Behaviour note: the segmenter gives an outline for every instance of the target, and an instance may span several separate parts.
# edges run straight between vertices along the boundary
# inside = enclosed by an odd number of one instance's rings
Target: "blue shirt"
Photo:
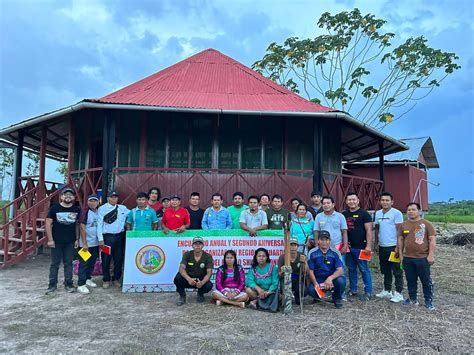
[[[233,225],[232,219],[228,210],[221,206],[219,210],[217,211],[214,210],[213,207],[210,207],[205,210],[204,215],[202,221],[202,229],[207,230],[219,230],[232,229],[232,223]]]
[[[131,210],[128,214],[126,223],[132,225],[132,230],[145,231],[149,231],[153,229],[152,227],[154,223],[158,223],[158,219],[155,210],[147,206],[145,209],[141,210],[138,207]]]
[[[308,266],[310,270],[312,270],[318,282],[319,283],[325,281],[327,277],[331,275],[335,272],[337,268],[344,268],[343,264],[339,256],[335,251],[329,249],[325,255],[319,248],[311,253],[308,262]]]

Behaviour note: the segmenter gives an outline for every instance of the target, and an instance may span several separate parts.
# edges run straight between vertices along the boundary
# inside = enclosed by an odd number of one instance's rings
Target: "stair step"
[[[9,242],[16,242],[21,243],[22,241],[22,239],[21,238],[9,237]],[[32,239],[26,238],[26,240],[24,241],[32,243],[33,241]]]
[[[15,252],[11,251],[10,252],[9,250],[8,255],[15,255]],[[1,250],[0,251],[0,255],[5,255],[5,253],[3,249]]]
[[[45,232],[45,228],[41,228],[37,227],[36,230],[36,232]],[[33,227],[26,227],[25,229],[28,231],[32,231],[33,229]]]

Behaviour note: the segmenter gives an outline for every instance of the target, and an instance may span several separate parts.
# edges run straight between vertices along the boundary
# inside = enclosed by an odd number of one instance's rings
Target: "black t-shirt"
[[[188,229],[202,229],[202,222],[203,216],[205,211],[204,210],[200,208],[196,211],[193,210],[189,207],[185,208],[187,209],[190,215],[190,228]]]
[[[212,256],[208,253],[203,250],[202,255],[199,261],[196,261],[193,250],[190,251],[186,252],[182,256],[181,264],[185,265],[186,273],[192,278],[197,278],[202,279],[207,274],[207,270],[213,268],[213,260]]]
[[[76,225],[78,222],[81,211],[79,207],[75,206],[68,207],[64,207],[59,204],[54,204],[48,212],[47,218],[51,218],[53,220],[52,227],[52,232],[53,240],[57,243],[74,243],[76,239]]]
[[[348,228],[348,239],[350,247],[358,249],[363,249],[367,246],[365,226],[363,225],[366,223],[371,223],[372,221],[370,214],[366,211],[360,208],[353,212],[345,210],[341,213],[345,216]]]
[[[312,215],[314,220],[316,218],[317,214],[322,213],[323,211],[322,207],[320,207],[320,208],[316,210],[313,206],[310,206],[308,209],[308,210]]]

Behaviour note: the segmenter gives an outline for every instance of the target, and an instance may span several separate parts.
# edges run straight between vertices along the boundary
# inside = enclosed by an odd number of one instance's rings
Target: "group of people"
[[[374,250],[378,251],[381,272],[384,276],[383,290],[374,296],[409,305],[417,305],[417,283],[419,278],[422,283],[426,309],[433,310],[433,290],[429,266],[433,265],[436,244],[435,231],[431,223],[423,219],[420,206],[415,202],[408,204],[406,222],[401,212],[393,207],[393,196],[385,191],[380,196],[380,208],[373,217],[359,206],[360,201],[356,193],[350,192],[345,196],[346,209],[341,212],[335,211],[335,198],[316,192],[311,193],[311,203],[309,207],[298,198],[290,199],[291,211],[285,210],[282,195],[249,196],[245,205],[245,196],[240,192],[233,193],[231,206],[223,207],[223,195],[215,192],[211,197],[211,206],[204,209],[200,207],[200,193],[191,192],[188,208],[181,207],[181,198],[178,194],[161,198],[160,190],[154,186],[147,193],[139,192],[136,197],[136,207],[131,210],[118,203],[119,194],[110,190],[106,203],[99,207],[99,197],[93,194],[88,197],[88,207],[82,211],[74,204],[76,194],[72,188],[62,190],[60,203],[51,207],[46,218],[46,233],[52,252],[48,293],[57,290],[59,264],[64,263],[65,287],[68,292],[74,292],[72,276],[72,262],[75,246],[91,252],[91,257],[86,261],[79,259],[78,292],[86,294],[97,285],[90,277],[98,255],[102,250],[103,288],[121,287],[121,281],[125,239],[124,230],[161,230],[167,235],[170,231],[181,233],[189,229],[219,230],[230,229],[242,229],[252,237],[263,229],[287,229],[290,235],[289,244],[290,251],[292,290],[295,303],[300,304],[307,294],[317,303],[329,293],[336,308],[341,308],[346,297],[358,297],[363,301],[369,301],[373,295],[372,273],[368,265]],[[268,250],[259,247],[255,252],[251,268],[246,274],[237,259],[235,251],[227,250],[215,276],[215,286],[211,281],[214,266],[212,256],[204,251],[203,237],[193,237],[192,249],[184,254],[174,281],[179,296],[177,306],[186,303],[186,289],[197,289],[197,302],[204,302],[204,294],[210,292],[216,305],[227,304],[276,311],[279,305],[283,276],[284,255],[280,256],[277,264],[271,263]],[[404,269],[408,288],[408,299],[402,297]],[[364,290],[358,292],[358,276],[361,272]],[[349,287],[346,294],[346,272],[349,279]],[[113,278],[109,271],[113,259]],[[373,240],[373,223],[375,231]]]

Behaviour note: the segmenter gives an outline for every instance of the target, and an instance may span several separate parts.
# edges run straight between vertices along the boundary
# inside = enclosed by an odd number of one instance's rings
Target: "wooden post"
[[[316,118],[313,122],[313,168],[314,172],[313,179],[313,191],[317,191],[324,194],[323,189],[323,146],[322,127],[320,119]]]
[[[20,196],[20,190],[19,179],[22,175],[23,148],[24,146],[24,131],[20,130],[18,134],[18,138],[16,151],[15,162],[15,168],[13,180],[14,188],[14,199]]]
[[[284,252],[284,265],[282,269],[284,273],[284,279],[283,290],[284,300],[283,304],[284,308],[284,314],[288,314],[292,313],[292,288],[291,275],[292,269],[290,263],[290,241],[289,230],[285,224],[284,233],[284,243],[285,247]]]
[[[75,141],[75,130],[74,123],[72,115],[71,115],[69,119],[68,143],[68,162],[67,160],[68,168],[68,173],[69,175],[71,171],[74,171],[74,161]]]
[[[103,164],[102,187],[102,200],[106,201],[109,189],[111,189],[113,184],[112,183],[113,176],[112,175],[115,159],[115,144],[116,128],[115,121],[110,112],[106,111],[104,122],[103,135]]]
[[[46,157],[47,137],[47,128],[44,124],[41,129],[41,141],[40,145],[39,166],[39,170],[38,193],[38,197],[37,201],[41,200],[46,197],[45,174],[45,161]]]
[[[385,182],[384,177],[384,143],[382,139],[380,140],[379,141],[379,178],[382,182],[382,190],[384,187]]]
[[[145,165],[146,157],[147,135],[147,117],[146,112],[142,112],[141,117],[140,124],[141,122],[141,131],[139,143],[140,144],[139,161],[139,167],[144,169]]]

